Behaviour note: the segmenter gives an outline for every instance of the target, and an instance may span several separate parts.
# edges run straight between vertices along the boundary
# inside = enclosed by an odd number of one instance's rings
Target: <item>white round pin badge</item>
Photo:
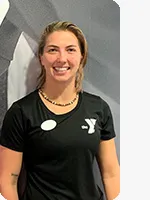
[[[4,198],[1,194],[0,192],[0,200],[8,200]]]
[[[51,130],[55,128],[57,124],[56,121],[52,120],[48,120],[44,121],[41,125],[41,129],[46,130],[44,131],[48,131]]]

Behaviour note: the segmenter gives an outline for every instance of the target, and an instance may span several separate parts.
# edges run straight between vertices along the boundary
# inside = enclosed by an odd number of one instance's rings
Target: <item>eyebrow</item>
[[[48,45],[46,48],[50,47],[59,48],[59,46],[55,45]],[[65,48],[76,47],[78,46],[75,45],[69,45]]]

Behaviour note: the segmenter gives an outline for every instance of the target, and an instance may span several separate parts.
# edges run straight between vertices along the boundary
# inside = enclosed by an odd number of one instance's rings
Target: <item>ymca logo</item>
[[[84,129],[88,129],[88,134],[92,134],[96,131],[95,130],[96,119],[90,118],[92,119],[85,119],[85,121],[88,125],[89,126],[82,125],[81,128]]]

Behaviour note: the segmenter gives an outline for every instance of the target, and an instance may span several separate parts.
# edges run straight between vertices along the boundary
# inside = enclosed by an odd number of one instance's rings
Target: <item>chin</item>
[[[66,83],[75,82],[75,78],[73,77],[53,77],[54,81],[60,83]]]

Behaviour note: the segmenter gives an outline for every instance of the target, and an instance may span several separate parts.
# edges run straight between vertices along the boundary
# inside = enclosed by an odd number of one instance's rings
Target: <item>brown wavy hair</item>
[[[37,88],[41,88],[45,82],[46,80],[46,73],[45,69],[42,65],[41,63],[40,56],[44,54],[43,53],[47,38],[50,34],[56,31],[69,31],[73,33],[77,38],[79,43],[80,51],[81,51],[82,59],[78,70],[76,75],[75,86],[77,92],[80,92],[82,89],[82,82],[84,75],[83,68],[84,68],[87,61],[87,57],[88,51],[87,42],[83,33],[79,27],[74,24],[70,22],[64,21],[56,21],[58,22],[53,22],[46,26],[46,27],[41,35],[41,36],[38,47],[38,58],[40,62],[41,66],[41,72],[38,78],[38,83]]]

